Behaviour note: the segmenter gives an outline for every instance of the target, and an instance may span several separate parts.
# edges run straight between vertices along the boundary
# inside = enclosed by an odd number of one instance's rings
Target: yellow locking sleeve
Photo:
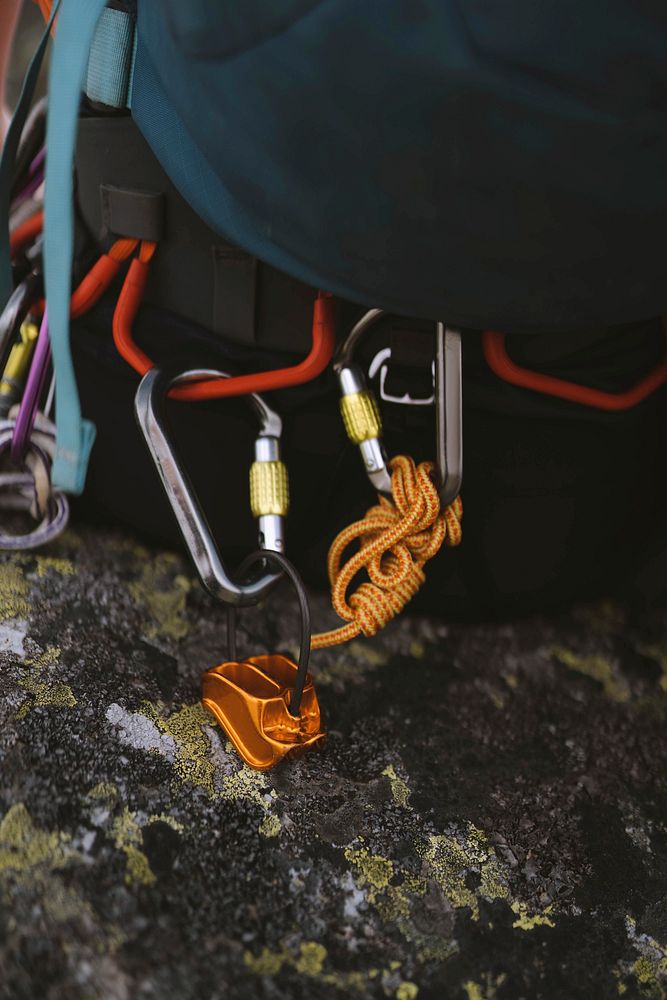
[[[347,435],[351,442],[357,445],[367,440],[380,437],[382,432],[382,420],[377,402],[373,394],[369,390],[342,396],[340,400],[340,408]]]
[[[283,461],[275,460],[273,461],[257,461],[252,464],[250,471],[250,504],[254,518],[271,514],[285,516],[289,511],[289,485],[287,469]]]

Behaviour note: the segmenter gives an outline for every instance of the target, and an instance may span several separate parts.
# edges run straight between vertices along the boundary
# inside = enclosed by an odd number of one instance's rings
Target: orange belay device
[[[285,656],[278,654],[267,654],[248,658],[242,661],[227,661],[205,672],[202,679],[202,702],[211,711],[241,755],[250,766],[258,770],[266,770],[287,756],[296,756],[326,737],[321,728],[320,710],[312,678],[308,674],[298,717],[293,716],[289,709],[297,671],[296,665]]]
[[[283,654],[266,654],[238,660],[235,637],[236,611],[232,605],[228,611],[229,660],[205,672],[202,679],[202,702],[213,714],[246,762],[255,769],[266,770],[284,758],[297,756],[326,738],[321,726],[320,710],[312,678],[307,671],[310,652],[310,611],[307,596],[296,570],[281,554],[261,550],[247,558],[239,570],[242,577],[254,562],[271,563],[292,579],[298,596],[301,615],[301,644],[298,666]]]

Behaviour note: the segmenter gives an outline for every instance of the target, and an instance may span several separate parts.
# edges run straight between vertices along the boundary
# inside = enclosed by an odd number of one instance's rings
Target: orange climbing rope
[[[443,512],[432,476],[435,466],[427,461],[416,465],[410,457],[398,456],[391,460],[393,502],[380,496],[379,504],[369,509],[363,519],[345,528],[332,543],[327,559],[333,609],[348,624],[312,637],[311,648],[316,649],[337,645],[360,635],[373,636],[397,616],[425,582],[424,565],[438,552],[442,545],[457,546],[461,540],[462,501],[458,496]],[[364,569],[368,576],[348,598],[347,593],[355,577]],[[356,539],[360,542],[359,550],[341,565],[345,549]]]

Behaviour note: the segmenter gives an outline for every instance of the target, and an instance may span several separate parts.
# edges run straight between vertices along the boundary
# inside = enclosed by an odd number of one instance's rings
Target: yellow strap
[[[341,531],[332,544],[328,556],[328,570],[333,608],[347,624],[312,637],[311,648],[316,649],[340,644],[362,634],[368,637],[374,635],[398,615],[421,587],[425,579],[423,567],[439,550],[444,542],[453,547],[461,542],[462,503],[459,496],[442,511],[437,490],[432,478],[434,463],[424,462],[417,466],[409,456],[397,456],[389,462],[392,473],[392,501],[380,496],[379,504],[369,509],[364,517]],[[361,583],[348,599],[347,594],[352,581],[364,569],[370,580]],[[341,566],[344,551],[356,539],[360,548]]]

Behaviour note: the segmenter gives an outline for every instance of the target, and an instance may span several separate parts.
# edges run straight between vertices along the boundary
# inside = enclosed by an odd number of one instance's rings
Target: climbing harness
[[[287,757],[299,756],[307,749],[322,743],[326,735],[321,727],[320,709],[312,677],[308,672],[311,627],[309,603],[299,575],[286,558],[279,553],[261,550],[250,555],[238,569],[242,579],[254,563],[271,564],[290,579],[297,593],[301,618],[301,641],[297,665],[283,654],[268,654],[238,660],[235,641],[236,609],[230,605],[228,612],[228,660],[204,673],[202,679],[202,700],[228,735],[245,761],[255,769],[266,770]]]

